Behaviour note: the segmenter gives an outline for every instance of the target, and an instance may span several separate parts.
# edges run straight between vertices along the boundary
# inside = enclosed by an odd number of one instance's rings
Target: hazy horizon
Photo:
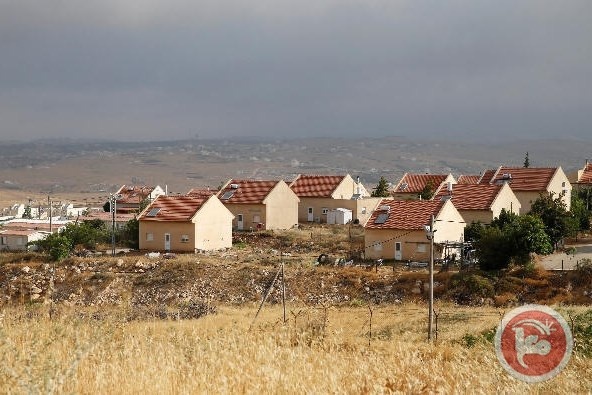
[[[538,0],[483,2],[462,1],[436,2],[401,0],[243,1],[235,0],[150,0],[143,2],[113,0],[65,1],[50,5],[36,0],[7,1],[0,8],[0,141],[27,141],[43,138],[73,138],[124,141],[154,141],[227,138],[366,137],[402,136],[407,138],[452,139],[493,142],[502,139],[577,139],[589,141],[592,128],[592,45],[591,2]]]

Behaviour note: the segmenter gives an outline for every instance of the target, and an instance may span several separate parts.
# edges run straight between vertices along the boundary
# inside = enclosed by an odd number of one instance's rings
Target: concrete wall
[[[266,213],[267,222],[265,224],[265,229],[289,229],[298,223],[298,218],[299,198],[284,181],[280,181],[276,185],[264,200]]]
[[[421,230],[411,232],[403,230],[391,229],[365,229],[365,258],[370,259],[387,259],[391,260],[395,258],[395,244],[400,241],[401,247],[402,261],[429,261],[429,240],[427,240],[425,231]],[[435,258],[440,257],[441,252],[435,252]]]
[[[436,230],[434,239],[436,243],[447,241],[460,241],[463,236],[464,238],[464,229],[466,225],[463,218],[457,209],[456,209],[451,201],[444,202],[445,203],[436,217],[434,228]]]
[[[35,247],[31,247],[27,246],[27,243],[36,241],[41,240],[48,236],[50,232],[35,232],[28,235],[20,234],[0,233],[0,250],[17,251],[26,251],[30,249],[36,249]]]
[[[492,218],[498,218],[503,208],[508,212],[511,212],[515,214],[520,215],[522,208],[521,203],[518,198],[514,192],[508,184],[504,184],[500,190],[498,194],[494,200],[491,206]]]
[[[222,203],[219,199],[213,196],[204,203],[193,219],[195,226],[195,249],[200,250],[216,250],[232,247],[232,225],[233,215]]]
[[[354,179],[348,174],[344,178],[334,191],[331,198],[338,199],[351,199],[351,197],[359,191],[362,196],[369,196],[369,194],[363,185],[360,183],[358,189],[358,185]]]
[[[165,234],[171,234],[171,251],[188,252],[195,252],[196,247],[195,238],[195,225],[191,222],[152,221],[146,221],[140,220],[139,225],[139,250],[161,251],[165,251]],[[188,242],[182,241],[182,235],[188,235]],[[152,235],[152,240],[149,240],[149,235]]]
[[[228,203],[224,205],[234,216],[232,223],[232,229],[239,230],[250,230],[248,229],[256,230],[259,223],[263,224],[263,230],[267,225],[267,216],[266,209],[264,204],[231,204]],[[242,214],[243,220],[242,229],[239,229],[239,218]]]
[[[492,210],[459,210],[460,214],[468,226],[469,225],[474,222],[480,222],[483,224],[490,224],[494,217]]]
[[[320,223],[327,223],[327,218],[326,214],[321,214],[324,208],[328,210],[339,208],[345,208],[351,210],[353,219],[358,219],[361,224],[365,223],[381,200],[383,198],[373,198],[369,197],[357,200],[347,199],[315,198],[310,198],[302,197],[298,207],[298,222],[304,223],[308,222],[308,207],[312,207],[315,220],[318,218]]]
[[[568,212],[571,208],[571,198],[572,186],[568,178],[560,166],[554,175],[551,180],[547,189],[549,192],[553,192],[555,197],[560,196],[563,192],[562,200],[566,206]]]

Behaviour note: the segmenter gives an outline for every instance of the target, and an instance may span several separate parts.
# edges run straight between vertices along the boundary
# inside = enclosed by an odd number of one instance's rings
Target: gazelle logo
[[[534,305],[526,305],[513,310],[504,316],[496,332],[495,341],[496,353],[500,362],[509,374],[518,379],[532,383],[547,380],[557,375],[566,365],[570,358],[573,347],[573,340],[570,328],[561,315],[554,310],[546,306]]]

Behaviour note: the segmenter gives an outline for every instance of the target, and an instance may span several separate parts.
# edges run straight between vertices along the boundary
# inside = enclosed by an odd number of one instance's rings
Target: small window
[[[7,245],[8,243],[7,237],[6,236],[2,236],[1,239],[1,244],[3,245]]]
[[[382,243],[378,243],[374,244],[374,250],[377,251],[382,251]]]
[[[418,253],[425,253],[426,251],[426,245],[424,244],[418,244],[416,249]]]
[[[565,188],[566,184],[565,182],[562,182],[562,187]]]
[[[181,238],[181,242],[185,243],[189,242],[189,236],[187,235],[182,235]]]
[[[327,215],[327,214],[329,211],[329,209],[325,207],[322,208],[322,213],[323,215]]]
[[[153,233],[146,233],[146,241],[152,241],[154,240],[154,236]]]
[[[260,223],[261,221],[260,215],[253,215],[253,223],[256,224]]]
[[[19,236],[16,240],[16,244],[20,246],[23,245],[24,245],[24,239],[20,237]]]

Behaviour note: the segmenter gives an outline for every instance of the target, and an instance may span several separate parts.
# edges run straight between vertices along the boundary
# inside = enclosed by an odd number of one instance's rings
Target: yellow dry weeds
[[[498,363],[492,344],[484,340],[479,334],[498,325],[501,311],[490,308],[460,308],[450,305],[438,305],[439,323],[437,344],[426,343],[426,310],[423,305],[373,306],[371,320],[369,307],[329,308],[290,307],[285,325],[281,306],[266,306],[251,328],[257,306],[236,308],[220,307],[218,313],[193,321],[168,321],[126,322],[117,310],[111,312],[62,310],[50,320],[44,307],[24,309],[4,309],[0,327],[0,354],[3,360],[0,370],[0,393],[161,394],[243,393],[333,393],[571,393],[586,393],[592,391],[592,360],[575,354],[563,373],[546,383],[526,384],[509,377]],[[468,333],[481,339],[469,348],[462,340]]]

